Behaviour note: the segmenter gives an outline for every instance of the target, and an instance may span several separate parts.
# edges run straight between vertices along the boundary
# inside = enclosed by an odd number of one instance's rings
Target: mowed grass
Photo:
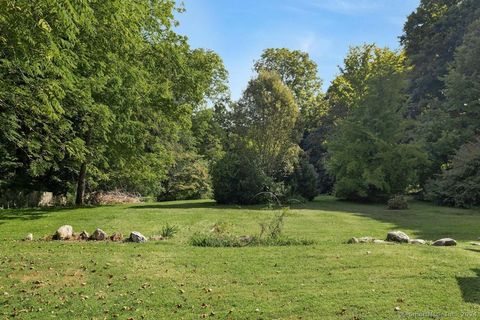
[[[230,223],[232,232],[238,235],[251,235],[260,232],[259,223],[267,221],[279,212],[259,207],[217,206],[213,201],[191,201],[59,210],[0,210],[0,318],[41,319],[195,319],[203,318],[224,319],[449,319],[480,319],[480,250],[468,243],[480,237],[480,211],[436,207],[421,203],[413,203],[408,211],[388,211],[381,205],[355,204],[336,200],[330,197],[320,197],[315,202],[291,208],[285,220],[284,232],[287,236],[316,240],[316,245],[281,247],[204,248],[190,246],[187,241],[196,232],[208,232],[216,222]],[[108,233],[138,231],[148,236],[158,234],[165,223],[179,225],[180,232],[170,240],[143,244],[98,242],[19,241],[31,231],[35,238],[53,233],[60,225],[71,224],[76,231],[86,230],[91,232],[98,226]],[[351,236],[371,236],[383,239],[389,230],[402,230],[414,237],[432,240],[451,236],[459,241],[458,247],[440,247],[405,245],[343,244]]]

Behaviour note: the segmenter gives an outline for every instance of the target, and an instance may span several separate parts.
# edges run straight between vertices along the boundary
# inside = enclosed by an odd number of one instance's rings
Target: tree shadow
[[[480,304],[480,269],[472,269],[476,274],[476,276],[470,277],[456,277],[459,286],[462,292],[462,296],[465,302],[471,303]]]
[[[78,207],[48,207],[44,208],[32,208],[10,209],[4,209],[0,210],[0,224],[6,223],[4,221],[15,220],[21,220],[25,221],[41,219],[50,214],[55,213],[76,209]],[[98,206],[87,206],[83,207],[79,207],[79,209],[86,209],[95,208]]]
[[[435,240],[448,237],[453,238],[459,241],[471,241],[478,238],[478,231],[480,228],[480,211],[477,209],[462,209],[456,208],[435,206],[429,203],[414,201],[410,202],[410,208],[406,210],[388,210],[384,204],[359,203],[337,200],[332,197],[320,197],[316,201],[306,204],[304,208],[314,210],[318,209],[324,211],[347,214],[352,214],[363,218],[372,219],[393,225],[390,229],[406,230],[406,232],[413,232],[415,237],[427,240]]]
[[[271,209],[264,205],[247,205],[243,206],[237,205],[220,205],[213,201],[209,200],[202,201],[191,201],[178,203],[174,202],[163,202],[151,204],[140,205],[130,206],[125,209],[215,209],[226,210],[224,209],[233,210],[264,210]]]

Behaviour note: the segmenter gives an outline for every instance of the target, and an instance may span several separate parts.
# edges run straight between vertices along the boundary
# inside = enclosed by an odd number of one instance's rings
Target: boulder
[[[148,241],[146,237],[140,233],[135,231],[131,232],[129,239],[132,242],[139,243],[143,243]]]
[[[427,241],[426,241],[422,239],[410,239],[409,242],[410,244],[414,244],[423,245],[427,244]]]
[[[457,243],[454,239],[448,238],[443,238],[438,240],[437,240],[432,243],[433,246],[456,246],[457,244]]]
[[[376,239],[372,242],[375,244],[385,244],[390,245],[394,244],[394,243],[383,240],[380,240]]]
[[[90,240],[99,241],[107,240],[108,236],[102,229],[98,228],[93,232],[93,233],[90,238]]]
[[[57,229],[57,230],[53,238],[57,240],[65,240],[70,239],[73,235],[73,227],[69,225],[64,225]]]
[[[386,241],[389,241],[403,243],[408,243],[410,239],[408,236],[408,235],[401,231],[391,231],[393,232],[389,232],[387,235]]]
[[[32,241],[33,239],[33,235],[34,234],[30,233],[26,235],[24,239],[26,241]]]
[[[90,237],[89,233],[84,230],[79,234],[77,239],[80,240],[88,240]]]
[[[376,240],[372,237],[371,237],[365,236],[367,237],[359,237],[361,238],[354,237],[348,240],[347,243],[348,244],[365,243],[372,243]]]
[[[124,239],[123,234],[115,232],[116,233],[114,233],[110,236],[110,240],[115,242],[119,242],[123,240]]]

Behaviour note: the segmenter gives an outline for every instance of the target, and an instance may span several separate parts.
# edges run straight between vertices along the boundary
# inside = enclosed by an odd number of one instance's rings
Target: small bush
[[[215,224],[210,234],[202,234],[198,233],[193,235],[190,240],[190,244],[194,246],[205,247],[232,247],[255,246],[281,246],[304,245],[310,245],[315,243],[314,241],[310,240],[290,238],[283,235],[284,218],[288,212],[288,208],[284,208],[281,214],[277,215],[268,223],[260,224],[261,230],[259,236],[237,236],[226,234],[222,228],[218,228],[221,224]]]
[[[269,237],[263,238],[256,236],[251,237],[247,236],[222,235],[214,234],[203,234],[197,233],[191,237],[190,242],[191,246],[206,247],[234,247],[257,246],[284,246],[307,245],[311,245],[315,243],[314,240],[298,239],[282,236],[274,238]]]
[[[404,196],[397,195],[390,199],[387,204],[388,209],[393,210],[403,210],[408,209],[408,203]]]
[[[171,225],[167,223],[162,229],[160,233],[163,238],[170,238],[174,236],[179,230],[178,226],[174,225]]]

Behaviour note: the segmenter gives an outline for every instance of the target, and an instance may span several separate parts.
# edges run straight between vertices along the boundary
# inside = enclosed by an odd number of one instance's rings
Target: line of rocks
[[[124,238],[123,233],[115,232],[109,236],[106,232],[99,228],[96,229],[91,235],[86,231],[84,230],[79,233],[74,232],[72,225],[63,225],[57,229],[57,230],[54,234],[43,239],[48,240],[73,241],[102,241],[123,242],[146,243],[149,239],[143,235],[139,232],[135,231],[131,232],[128,238]],[[26,241],[33,241],[33,234],[29,233],[24,239]],[[164,240],[163,236],[152,236],[150,240]]]
[[[456,246],[457,242],[453,239],[449,238],[444,238],[434,241],[429,241],[421,239],[412,239],[405,233],[401,231],[392,231],[387,234],[387,236],[385,240],[376,239],[372,237],[353,237],[346,242],[349,244],[365,243],[384,244],[388,244],[405,243],[419,245],[446,246]]]

